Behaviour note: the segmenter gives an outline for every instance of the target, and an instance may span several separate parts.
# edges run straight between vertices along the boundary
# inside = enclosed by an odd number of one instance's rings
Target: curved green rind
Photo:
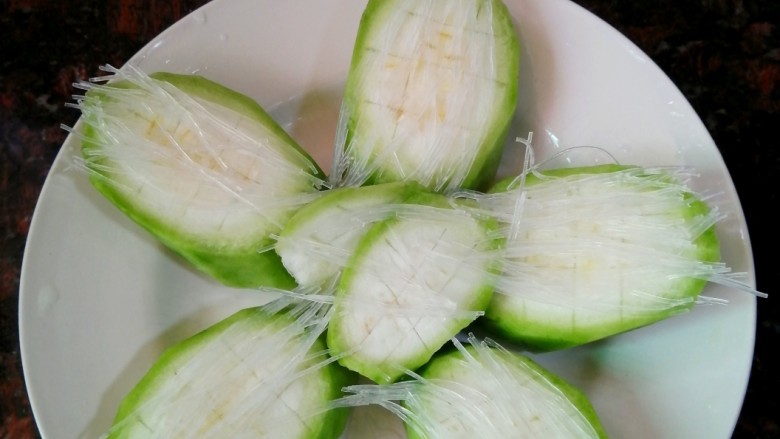
[[[326,334],[326,343],[333,355],[339,358],[339,363],[344,367],[372,380],[377,383],[391,383],[404,374],[399,371],[399,365],[387,363],[380,364],[364,359],[360,355],[359,348],[345,342],[343,334],[351,329],[343,325],[338,304],[339,299],[347,295],[353,278],[358,274],[350,262],[342,273],[339,284],[335,294],[336,302],[336,310],[329,324]],[[351,261],[363,259],[376,243],[380,243],[385,235],[398,220],[394,218],[382,221],[372,226],[361,239],[357,247],[350,258]],[[424,353],[415,358],[410,362],[424,364],[430,356]]]
[[[508,351],[500,351],[491,348],[494,354],[504,362],[509,365],[513,364],[521,368],[526,367],[539,374],[547,383],[561,392],[578,410],[588,422],[600,439],[607,439],[607,434],[601,422],[598,414],[585,393],[558,376],[547,370],[527,356]],[[459,381],[458,374],[461,365],[465,360],[463,352],[456,350],[447,350],[439,353],[418,372],[424,379],[433,380],[441,379]],[[406,429],[409,439],[427,439],[420,435],[412,425],[406,424]],[[468,345],[463,348],[472,356],[479,355],[473,346]],[[402,403],[403,407],[409,408],[406,403]]]
[[[338,358],[341,365],[362,375],[379,384],[388,384],[396,381],[404,376],[404,368],[413,370],[427,363],[439,347],[443,346],[447,341],[459,331],[468,325],[473,320],[464,318],[451,318],[446,328],[447,333],[442,335],[438,341],[432,341],[433,348],[426,350],[420,350],[415,356],[411,356],[403,362],[388,361],[380,363],[361,357],[360,352],[349,353],[357,347],[343,343],[344,338],[340,334],[351,329],[343,326],[337,311],[330,323],[327,333],[327,345],[335,355],[342,353],[347,354]],[[399,220],[395,218],[386,220],[373,226],[364,237],[353,255],[352,259],[360,259],[377,243],[381,245],[385,236]],[[493,289],[489,285],[474,291],[472,303],[466,304],[466,309],[482,310],[487,307],[493,294]],[[347,294],[351,280],[356,274],[354,269],[348,267],[342,274],[341,280],[337,293],[337,297]]]
[[[196,356],[200,348],[210,343],[217,343],[222,333],[238,322],[251,322],[253,328],[260,330],[267,327],[273,327],[283,330],[292,323],[291,318],[283,312],[272,314],[261,307],[243,309],[204,330],[166,349],[137,384],[121,401],[111,430],[106,439],[122,439],[131,437],[126,429],[133,424],[122,425],[122,421],[131,416],[151,398],[153,398],[160,386],[190,360]],[[329,402],[343,396],[342,389],[357,382],[354,374],[335,363],[331,363],[318,370],[316,379],[328,385],[325,392],[314,395],[323,401],[323,407]],[[343,408],[327,410],[323,414],[316,415],[318,419],[308,422],[317,432],[317,436],[307,436],[299,439],[338,439],[345,428],[348,416],[348,410]],[[322,336],[310,349],[313,354],[327,350]]]
[[[91,183],[97,190],[127,216],[196,268],[227,286],[251,288],[265,286],[289,289],[295,287],[295,281],[284,268],[278,255],[270,249],[274,241],[269,235],[258,237],[239,246],[225,245],[215,241],[210,242],[199,236],[193,236],[173,223],[162,220],[154,213],[141,208],[133,198],[127,194],[99,169],[108,159],[95,159],[91,151],[99,148],[100,133],[86,119],[82,149],[88,167],[95,171],[89,173]],[[201,76],[157,72],[150,77],[170,83],[188,94],[222,105],[256,121],[269,129],[290,147],[288,158],[293,161],[299,161],[302,167],[309,168],[313,177],[324,179],[324,174],[314,161],[265,111],[262,107],[250,98]],[[105,95],[97,89],[87,93],[87,99],[105,99]],[[119,81],[110,85],[119,88],[133,88],[132,84]]]
[[[321,395],[325,401],[334,401],[344,396],[343,389],[358,382],[358,375],[336,363],[332,363],[322,370],[323,374],[323,378],[329,385],[327,391]],[[341,437],[346,427],[349,418],[350,410],[346,407],[339,408],[330,408],[324,414],[320,415],[321,423],[318,435],[308,439],[337,439]],[[320,340],[317,346],[318,351],[326,349],[326,345],[324,335]]]
[[[285,225],[280,235],[282,237],[291,236],[301,229],[319,220],[321,216],[334,206],[346,201],[360,203],[362,199],[373,204],[385,204],[400,203],[426,189],[413,182],[392,182],[392,183],[355,187],[340,187],[325,191],[321,197],[298,210]]]
[[[199,75],[178,74],[167,72],[158,72],[150,74],[151,78],[167,82],[175,86],[186,93],[224,106],[253,119],[263,125],[289,146],[291,154],[287,154],[291,160],[300,161],[302,166],[306,169],[315,177],[325,180],[326,176],[314,159],[265,111],[265,109],[254,100],[245,95]]]
[[[176,228],[175,224],[170,224],[161,220],[153,214],[136,208],[135,200],[128,196],[103,176],[90,175],[91,184],[118,209],[175,253],[179,255],[197,269],[225,285],[233,287],[248,287],[270,286],[287,289],[296,287],[295,281],[284,268],[278,255],[272,251],[257,251],[274,243],[270,237],[257,240],[242,248],[214,245],[199,239],[194,239]],[[89,126],[85,130],[85,135],[89,136]]]
[[[334,209],[338,209],[337,213],[342,213],[346,210],[365,211],[379,205],[398,204],[426,189],[420,185],[412,182],[396,182],[369,186],[336,188],[323,192],[322,196],[298,210],[282,228],[275,249],[280,256],[288,271],[302,286],[313,281],[300,273],[297,263],[289,262],[297,250],[295,244],[289,244],[290,240],[294,241],[297,237],[307,238],[311,230],[318,230],[324,227],[330,227],[332,220],[330,214]],[[315,276],[319,281],[336,274],[341,267],[316,259],[312,259],[306,264],[306,268],[310,270],[316,269],[329,274]],[[357,240],[364,231],[361,227],[350,230],[346,233],[354,235]],[[351,248],[342,249],[351,253]],[[334,227],[344,226],[335,223]]]
[[[355,352],[356,347],[344,342],[344,338],[341,334],[351,329],[343,326],[337,304],[337,309],[327,331],[327,344],[334,356],[338,356],[340,364],[380,384],[387,384],[397,381],[405,375],[404,369],[414,370],[427,363],[440,347],[446,344],[451,338],[473,321],[468,318],[452,318],[447,326],[448,332],[434,342],[435,346],[427,350],[422,350],[402,364],[389,362],[379,363],[361,357],[359,350]],[[383,245],[384,238],[400,220],[399,218],[389,218],[372,226],[361,240],[342,274],[336,293],[336,300],[349,294],[354,277],[360,274],[358,261],[363,260],[375,245]],[[486,280],[484,284],[473,292],[471,302],[464,304],[464,309],[473,310],[485,310],[494,295],[492,281]],[[450,199],[439,194],[424,192],[418,192],[406,200],[406,204],[418,204],[441,208],[451,208]],[[494,220],[477,220],[485,229],[486,236],[490,235],[498,226]],[[483,251],[497,250],[505,242],[497,238],[487,241]],[[489,269],[490,274],[495,274],[499,271],[497,265]]]
[[[538,171],[543,177],[562,178],[574,175],[585,174],[595,174],[617,172],[624,170],[638,168],[637,166],[609,164],[604,165],[584,166],[580,167],[560,168],[548,170]],[[489,189],[487,193],[494,193],[503,192],[517,188],[518,181],[518,177],[507,177],[497,182]],[[528,173],[525,178],[525,184],[529,186],[537,184],[543,181],[536,173]]]
[[[496,33],[501,39],[496,50],[496,58],[501,60],[500,68],[506,81],[503,97],[494,104],[502,109],[486,128],[483,142],[477,146],[479,151],[469,172],[459,186],[464,189],[486,190],[493,181],[499,165],[508,131],[517,108],[520,43],[510,13],[502,0],[485,0],[491,3]],[[358,73],[361,69],[362,53],[369,46],[370,37],[375,31],[375,27],[381,27],[383,14],[392,14],[400,0],[369,0],[361,18],[351,60],[350,68],[345,87],[343,103],[345,108],[352,109],[347,125],[345,145],[349,145],[356,130],[361,115],[360,106],[361,96],[355,92],[362,79]],[[403,180],[404,176],[395,173],[393,167],[381,167],[373,173],[366,182],[367,185]]]
[[[682,278],[669,286],[669,293],[664,297],[677,298],[690,298],[687,302],[661,310],[654,310],[628,317],[624,316],[605,317],[605,321],[597,325],[581,326],[572,331],[568,326],[568,322],[549,321],[534,314],[516,313],[508,303],[512,301],[504,295],[496,294],[480,323],[486,328],[521,347],[533,352],[545,352],[559,350],[584,344],[643,327],[688,311],[695,305],[695,300],[707,284],[707,280],[695,278]],[[695,257],[703,263],[712,263],[720,261],[720,248],[715,226],[712,226],[694,240],[697,250]],[[545,176],[562,178],[570,175],[606,173],[638,168],[637,166],[612,165],[592,166],[556,169],[540,172]],[[691,193],[685,193],[684,197],[688,204],[682,216],[690,220],[710,214],[710,207]],[[490,191],[492,193],[506,191],[513,186],[514,177],[499,181]],[[541,180],[535,175],[529,174],[524,182],[527,186],[538,184]],[[658,174],[648,174],[646,178],[667,181],[671,176]]]

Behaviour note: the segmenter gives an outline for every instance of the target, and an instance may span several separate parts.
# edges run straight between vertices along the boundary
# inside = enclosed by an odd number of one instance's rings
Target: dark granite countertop
[[[769,230],[769,210],[778,204],[780,168],[779,135],[772,130],[780,128],[780,3],[773,0],[693,0],[685,2],[670,0],[575,0],[608,22],[643,49],[667,74],[684,93],[709,129],[725,160],[741,199],[753,242],[758,288],[771,296],[758,302],[757,341],[749,387],[733,438],[780,438],[780,368],[771,347],[780,345],[780,318],[777,305],[778,279],[770,252],[778,247],[777,231]],[[173,0],[165,2],[150,0],[5,0],[0,3],[0,204],[0,438],[30,438],[38,436],[24,386],[19,347],[17,315],[20,271],[23,251],[35,203],[49,168],[66,135],[59,125],[73,125],[78,113],[64,106],[74,92],[71,84],[76,80],[98,75],[99,64],[120,65],[154,36],[187,13],[204,4],[206,0]]]

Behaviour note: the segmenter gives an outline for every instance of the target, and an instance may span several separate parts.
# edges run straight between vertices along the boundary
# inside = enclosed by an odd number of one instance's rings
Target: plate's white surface
[[[163,349],[243,307],[267,300],[256,293],[227,289],[191,270],[122,215],[92,189],[83,173],[72,166],[76,148],[71,136],[55,162],[37,206],[25,254],[20,291],[20,331],[25,375],[36,420],[45,438],[97,438],[109,426],[119,401]],[[570,145],[600,145],[622,162],[643,165],[691,165],[701,173],[695,188],[718,196],[713,200],[728,218],[719,224],[724,261],[735,270],[753,274],[752,256],[745,223],[730,177],[711,138],[682,95],[645,54],[610,27],[567,0],[505,0],[515,18],[522,44],[520,106],[512,136],[525,136],[532,130],[539,161]],[[694,312],[590,346],[535,358],[581,388],[590,396],[609,434],[615,438],[729,438],[741,406],[751,363],[755,320],[755,298],[711,284],[704,295],[728,299],[728,306],[698,306]],[[364,0],[216,0],[171,27],[130,61],[147,71],[164,70],[205,75],[253,97],[270,110],[327,170],[329,165],[339,101]],[[521,149],[509,148],[501,173],[519,170]],[[594,162],[605,157],[580,154],[562,160]]]

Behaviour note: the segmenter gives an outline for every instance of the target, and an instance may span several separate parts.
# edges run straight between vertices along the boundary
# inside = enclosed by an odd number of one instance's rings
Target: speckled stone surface
[[[752,372],[744,404],[733,438],[780,438],[780,369],[773,349],[780,344],[780,324],[777,268],[772,268],[778,233],[773,212],[778,200],[780,169],[780,146],[776,129],[780,128],[780,2],[773,0],[691,0],[684,2],[669,0],[579,0],[575,1],[612,25],[643,49],[684,93],[711,133],[729,169],[742,202],[753,243],[758,289],[771,295],[769,299],[758,301],[757,340]],[[59,125],[73,125],[78,114],[64,105],[73,93],[72,82],[98,75],[99,64],[121,65],[148,41],[185,14],[204,4],[205,0],[0,0],[0,439],[39,437],[24,386],[19,349],[17,313],[21,260],[31,216],[45,176],[66,134]]]

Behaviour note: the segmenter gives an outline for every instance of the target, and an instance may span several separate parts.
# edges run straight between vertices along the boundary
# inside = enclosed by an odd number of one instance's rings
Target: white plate
[[[96,438],[109,426],[118,403],[164,348],[242,307],[265,301],[265,297],[220,286],[190,269],[126,218],[94,191],[81,171],[73,167],[76,141],[70,136],[56,160],[41,194],[26,248],[20,290],[20,332],[24,369],[31,402],[40,429],[45,438]],[[620,162],[644,165],[691,165],[699,170],[696,189],[717,194],[717,205],[728,217],[718,225],[725,262],[735,270],[753,274],[751,249],[739,201],[720,154],[703,125],[679,91],[645,54],[608,25],[567,0],[507,0],[522,40],[520,108],[512,135],[524,136],[533,130],[538,157],[549,157],[561,147],[598,144],[611,152]],[[589,394],[612,438],[729,438],[741,406],[751,364],[755,319],[755,298],[711,284],[704,294],[730,300],[728,306],[698,306],[694,312],[590,346],[536,357]],[[353,0],[216,0],[177,23],[147,46],[130,61],[147,71],[162,70],[202,74],[253,97],[269,109],[327,169],[330,159],[340,93],[347,70],[353,41],[364,2]],[[508,151],[502,173],[519,169],[519,150]]]

